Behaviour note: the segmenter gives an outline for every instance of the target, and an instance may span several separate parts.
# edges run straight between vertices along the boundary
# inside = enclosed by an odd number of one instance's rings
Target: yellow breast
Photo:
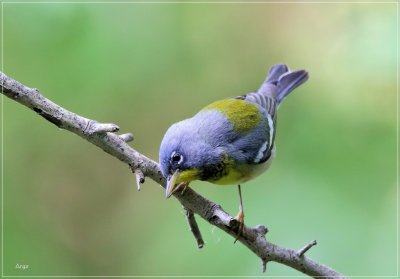
[[[217,180],[213,181],[208,181],[214,184],[221,185],[232,185],[236,184],[243,179],[244,174],[239,171],[234,169],[229,169],[227,175]]]
[[[240,166],[235,167],[231,165],[227,170],[227,175],[217,180],[213,181],[208,181],[214,184],[221,185],[237,185],[248,181],[256,177],[264,172],[268,169],[272,162],[275,156],[275,146],[271,151],[271,155],[269,159],[263,163],[259,164],[248,164]]]

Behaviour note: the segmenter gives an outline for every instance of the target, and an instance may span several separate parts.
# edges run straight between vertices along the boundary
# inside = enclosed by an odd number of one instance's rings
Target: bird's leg
[[[235,240],[234,243],[236,243],[236,242],[242,234],[243,233],[244,223],[244,215],[242,198],[241,191],[241,186],[239,185],[238,184],[239,202],[240,200],[239,208],[239,212],[235,217],[235,219],[239,222],[239,226],[237,235]]]

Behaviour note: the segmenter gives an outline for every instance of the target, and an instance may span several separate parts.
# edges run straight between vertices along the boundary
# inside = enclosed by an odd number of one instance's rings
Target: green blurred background
[[[275,244],[296,249],[313,239],[318,239],[318,246],[308,252],[310,257],[349,275],[397,275],[396,194],[396,4],[194,4],[25,4],[3,3],[3,69],[5,73],[29,86],[37,88],[47,97],[73,112],[100,121],[117,123],[123,132],[134,132],[135,138],[132,147],[157,160],[160,140],[170,124],[190,116],[212,101],[257,89],[274,63],[286,62],[292,68],[306,68],[310,73],[310,80],[286,100],[279,110],[276,159],[267,173],[243,186],[243,193],[247,224],[252,226],[262,223],[269,228],[268,239]],[[58,129],[19,104],[4,97],[4,174],[3,196],[4,232],[4,275],[137,275],[219,275],[288,276],[301,274],[285,266],[270,262],[267,274],[262,274],[260,260],[240,244],[233,245],[233,238],[198,219],[206,244],[202,250],[198,250],[186,224],[182,208],[175,199],[166,200],[162,189],[148,179],[140,192],[136,191],[135,180],[127,166],[71,133]],[[231,214],[237,214],[238,199],[236,187],[218,187],[197,181],[192,187],[202,194],[219,203]],[[28,264],[28,270],[15,269],[16,264]]]

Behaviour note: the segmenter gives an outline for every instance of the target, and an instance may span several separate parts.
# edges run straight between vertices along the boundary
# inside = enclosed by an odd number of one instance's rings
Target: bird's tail
[[[264,83],[260,88],[258,92],[269,95],[269,94],[273,94],[277,101],[281,103],[282,101],[289,93],[302,84],[308,79],[308,73],[304,70],[300,70],[290,71],[286,65],[282,64],[278,64],[273,66],[272,66],[266,79]]]

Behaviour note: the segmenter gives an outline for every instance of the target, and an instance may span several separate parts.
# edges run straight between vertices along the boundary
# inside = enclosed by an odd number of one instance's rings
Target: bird
[[[244,222],[244,212],[241,185],[258,176],[267,170],[275,156],[275,140],[277,120],[277,111],[282,101],[296,88],[308,80],[309,74],[304,70],[290,70],[286,64],[277,64],[271,67],[265,80],[257,91],[238,96],[216,101],[206,106],[192,117],[171,125],[166,132],[161,142],[159,154],[160,167],[163,175],[167,180],[165,194],[167,199],[181,188],[183,193],[190,183],[196,180],[206,181],[218,185],[237,185],[239,197],[239,213],[234,218],[239,222],[239,226],[235,243],[243,232]]]

